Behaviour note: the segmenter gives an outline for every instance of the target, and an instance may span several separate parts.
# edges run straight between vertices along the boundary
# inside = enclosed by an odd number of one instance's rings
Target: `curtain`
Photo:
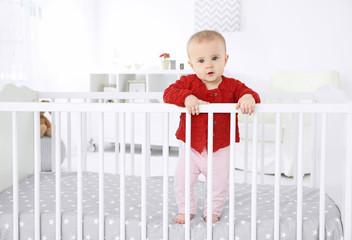
[[[0,86],[10,82],[17,84],[24,84],[28,85],[37,78],[40,76],[40,53],[38,45],[38,25],[40,24],[42,12],[40,6],[35,1],[27,0],[0,0]]]

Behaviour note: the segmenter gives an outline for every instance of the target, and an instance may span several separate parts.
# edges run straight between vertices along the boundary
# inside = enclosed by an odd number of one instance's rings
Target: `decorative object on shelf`
[[[146,92],[146,81],[144,80],[128,80],[127,83],[127,91],[130,92]],[[126,100],[126,102],[145,102],[145,100],[143,99],[136,99],[132,100]]]
[[[180,70],[184,70],[184,63],[180,63]]]
[[[175,70],[176,68],[176,60],[170,60],[170,68],[171,70]]]
[[[170,62],[169,57],[170,59],[170,54],[168,53],[164,53],[159,56],[161,59],[160,65],[161,69],[165,70],[169,69]]]

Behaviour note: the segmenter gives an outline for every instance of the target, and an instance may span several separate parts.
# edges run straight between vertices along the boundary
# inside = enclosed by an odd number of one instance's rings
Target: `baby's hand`
[[[208,104],[210,103],[199,99],[193,95],[190,95],[185,98],[185,103],[184,101],[185,106],[189,113],[190,114],[195,115],[199,115],[199,104]]]
[[[236,106],[236,109],[238,109],[240,108],[242,113],[251,115],[254,111],[255,107],[255,100],[251,94],[244,94],[239,100]]]

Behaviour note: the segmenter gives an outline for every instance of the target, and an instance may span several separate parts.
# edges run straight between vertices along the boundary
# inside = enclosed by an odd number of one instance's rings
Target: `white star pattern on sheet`
[[[9,229],[10,225],[7,223],[5,224],[4,225],[5,229]]]
[[[98,229],[96,225],[94,227],[94,221],[98,221],[96,224],[99,224],[99,217],[97,219],[98,194],[86,188],[88,195],[83,198],[83,214],[89,214],[84,216],[83,223],[88,225],[83,232],[85,240],[95,240]],[[119,217],[119,208],[115,207],[120,205],[119,195],[114,194],[110,194],[111,199],[107,194],[105,202],[105,221],[108,226],[105,231],[109,238],[117,240],[120,238],[116,236],[118,230],[114,226]],[[130,191],[132,198],[127,201],[125,206],[126,212],[126,225],[129,224],[129,230],[126,229],[126,233],[129,234],[126,239],[130,240],[132,232],[127,231],[134,231],[138,222],[134,219],[140,219],[140,207],[137,206],[140,201],[140,187],[130,188],[125,188]],[[152,188],[156,189],[156,185],[151,187],[147,185],[149,196],[147,199],[148,204],[147,209],[147,227],[151,227],[159,232],[162,226],[159,221],[162,217],[162,201],[152,201],[154,197]],[[236,203],[235,219],[236,223],[235,232],[239,226],[241,228],[246,228],[249,223],[250,226],[250,208],[248,204],[248,194],[243,195],[243,197],[237,200],[239,195],[236,193],[235,205]],[[340,230],[334,227],[341,225],[340,216],[330,213],[336,211],[335,206],[327,204],[326,208],[330,211],[325,210],[326,214],[326,225],[330,221],[334,228],[331,225],[327,226],[326,239],[331,239],[339,235],[338,239],[343,240]],[[266,227],[268,222],[272,220],[274,203],[269,210],[267,207],[266,200],[273,195],[266,194],[271,191],[261,191],[262,199],[258,204],[264,203],[266,205],[258,206],[258,212],[256,223]],[[281,209],[280,216],[283,221],[289,224],[296,219],[293,213],[296,211],[297,204],[293,201],[287,205],[288,200],[293,199],[292,195],[287,194],[283,194],[280,199]],[[55,226],[55,205],[55,197],[48,202],[41,199],[41,205],[42,213],[49,213],[40,219],[46,223],[42,226]],[[303,220],[316,221],[316,218],[311,216],[319,213],[319,208],[316,207],[319,202],[313,194],[311,199],[312,203],[305,198],[303,213]],[[218,231],[217,225],[225,226],[224,223],[228,228],[228,207],[226,204],[219,223],[213,224],[213,230],[217,237],[213,238],[220,240],[227,238],[221,235]],[[169,191],[169,214],[170,228],[177,227],[172,221],[172,216],[177,215],[177,207],[172,191]],[[204,228],[204,220],[201,216],[203,211],[204,205],[197,206],[198,213],[192,221],[194,223],[192,228],[200,229]],[[25,211],[32,212],[33,205],[33,197],[29,196],[27,192],[22,191],[20,194],[21,201],[27,203],[23,205]],[[62,215],[62,225],[69,225],[75,222],[76,217],[71,217],[70,213],[61,208],[61,212],[66,215]],[[27,231],[32,228],[32,224],[28,224],[29,218],[21,218],[19,222],[19,227],[21,227],[21,231]],[[292,234],[291,230],[287,230],[284,226],[280,235],[280,239],[285,240]],[[64,229],[67,239],[76,240],[77,238],[74,232],[65,232],[70,229],[65,226]],[[65,198],[65,203],[72,199],[75,203],[75,196],[73,197],[66,191],[62,190],[62,197]],[[2,219],[0,232],[11,228],[11,223],[9,220],[7,229],[5,226],[7,220]],[[262,238],[272,240],[274,236],[270,233],[261,232]],[[72,213],[77,214],[77,209],[72,206],[77,204],[70,203],[62,206],[72,208]],[[2,204],[0,194],[0,216],[4,211],[9,206]],[[196,196],[198,202],[200,200],[205,201],[206,197],[202,200],[202,196],[206,196],[205,187],[201,192],[201,196]],[[50,235],[56,230],[52,227],[50,229]],[[41,240],[48,240],[47,236],[42,236]],[[242,191],[246,191],[245,183],[243,184]],[[77,188],[72,188],[68,191],[74,192]],[[107,187],[106,193],[110,193],[111,189]],[[239,236],[235,236],[234,240],[240,240]],[[161,239],[156,236],[148,239]],[[91,185],[93,183],[89,181],[84,184]],[[244,234],[241,238],[247,239]],[[23,239],[28,240],[28,235]],[[55,184],[55,181],[51,181],[51,184]],[[203,239],[203,236],[195,239]],[[310,227],[309,231],[314,231]],[[116,192],[117,187],[113,188]],[[156,206],[153,210],[152,205]],[[96,196],[91,198],[92,194]],[[9,203],[12,200],[10,196]],[[285,214],[282,208],[286,210]],[[239,192],[241,189],[236,188]]]
[[[317,230],[313,230],[313,236],[317,236],[318,231]]]

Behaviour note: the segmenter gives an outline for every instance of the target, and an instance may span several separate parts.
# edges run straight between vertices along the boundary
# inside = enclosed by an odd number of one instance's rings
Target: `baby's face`
[[[189,43],[188,50],[189,59],[189,63],[192,68],[198,77],[206,84],[214,84],[219,81],[221,81],[221,77],[224,71],[224,68],[227,62],[228,58],[225,48],[224,43],[219,39],[212,40],[206,40],[199,43],[194,41]]]

